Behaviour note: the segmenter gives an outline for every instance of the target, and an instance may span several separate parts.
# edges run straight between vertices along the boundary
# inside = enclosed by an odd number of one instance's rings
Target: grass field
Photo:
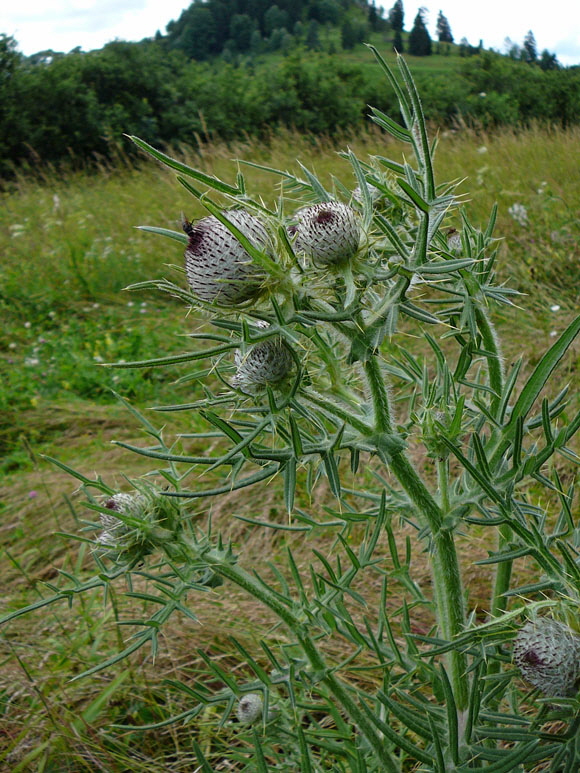
[[[177,383],[181,370],[109,370],[102,362],[144,359],[185,350],[185,337],[201,325],[180,302],[164,296],[123,292],[128,283],[175,273],[166,264],[181,264],[181,247],[133,228],[145,224],[175,229],[183,211],[190,220],[203,214],[169,174],[149,161],[133,169],[120,162],[95,174],[58,175],[47,169],[35,179],[21,178],[2,194],[0,217],[0,307],[3,323],[0,333],[0,557],[3,586],[0,614],[49,594],[46,583],[58,583],[58,571],[93,571],[88,547],[54,532],[77,533],[82,513],[75,508],[75,481],[41,457],[51,455],[91,476],[100,471],[112,486],[123,488],[125,476],[136,476],[147,470],[146,459],[121,452],[110,440],[140,441],[142,434],[135,420],[112,395],[113,389],[143,412],[147,406],[190,401],[200,396],[190,382]],[[65,603],[13,621],[0,637],[0,768],[14,771],[175,771],[196,769],[187,727],[174,726],[153,732],[111,730],[110,723],[146,724],[180,713],[188,704],[188,696],[170,687],[167,678],[193,683],[204,668],[198,649],[211,652],[228,666],[228,635],[248,644],[268,631],[269,617],[237,596],[217,590],[196,610],[201,626],[183,618],[163,641],[155,664],[142,652],[130,661],[75,683],[69,679],[119,650],[130,632],[116,625],[118,618],[131,616],[126,600],[112,596],[106,606],[99,591],[76,601],[70,613]],[[484,222],[494,201],[500,204],[497,234],[502,237],[500,276],[524,293],[519,308],[496,313],[506,360],[524,352],[531,366],[577,312],[580,305],[580,131],[532,130],[485,135],[464,131],[441,133],[437,161],[438,179],[462,179],[472,221]],[[332,174],[352,188],[351,172],[326,141],[287,135],[264,145],[210,146],[188,160],[203,170],[233,182],[238,157],[296,172],[296,157],[328,183]],[[299,535],[266,534],[232,518],[232,513],[254,516],[279,510],[279,491],[275,484],[250,497],[226,496],[213,502],[212,515],[259,565],[265,556],[275,561],[289,543],[305,564],[312,545],[301,545]],[[402,150],[376,133],[343,139],[362,158],[371,153],[400,157]],[[196,719],[199,742],[215,756],[230,741],[231,729],[217,731],[211,713]],[[271,200],[277,195],[271,178],[247,167],[248,188]],[[577,344],[559,369],[559,383],[578,383],[580,349]],[[152,416],[169,434],[192,430],[190,415],[173,420]],[[485,546],[476,540],[470,543],[468,561],[485,554]],[[428,575],[423,556],[417,556],[417,577]],[[489,579],[474,569],[473,588]],[[325,503],[322,490],[314,508]],[[327,547],[321,534],[319,549]],[[579,404],[577,387],[572,399]]]

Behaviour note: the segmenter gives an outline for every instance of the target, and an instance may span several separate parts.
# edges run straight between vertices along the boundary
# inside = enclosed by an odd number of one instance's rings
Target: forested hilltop
[[[422,11],[406,26],[403,3],[398,0],[387,14],[365,0],[280,0],[273,5],[265,0],[197,0],[153,38],[134,43],[116,41],[86,53],[77,48],[66,54],[48,50],[25,58],[12,37],[0,35],[0,177],[9,176],[15,168],[71,160],[83,164],[112,155],[123,142],[123,133],[136,134],[156,145],[198,144],[209,138],[230,140],[245,135],[265,137],[280,126],[328,136],[364,126],[369,104],[391,114],[397,108],[364,42],[371,42],[389,59],[395,50],[405,53],[418,82],[428,119],[443,125],[462,120],[486,127],[501,124],[521,124],[536,120],[565,126],[580,122],[580,67],[562,68],[553,54],[537,52],[532,32],[504,55],[464,39],[455,43],[451,24],[440,11],[437,20],[437,40],[431,41]]]

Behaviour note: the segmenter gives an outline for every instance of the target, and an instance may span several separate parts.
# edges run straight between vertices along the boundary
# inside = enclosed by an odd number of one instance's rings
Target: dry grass
[[[197,649],[211,653],[236,673],[245,669],[242,658],[233,656],[228,637],[233,635],[254,650],[258,639],[283,640],[282,630],[272,631],[273,618],[229,585],[191,599],[200,623],[176,617],[160,636],[160,652],[154,664],[144,650],[120,666],[76,683],[68,679],[119,650],[131,631],[117,626],[116,619],[140,616],[142,605],[123,597],[121,581],[107,605],[100,590],[76,599],[70,613],[64,602],[15,620],[4,629],[0,644],[0,764],[14,770],[125,770],[129,753],[135,771],[194,769],[187,728],[168,728],[153,734],[124,732],[119,746],[107,729],[111,721],[141,724],[184,711],[189,701],[163,683],[170,678],[193,684],[204,665]],[[580,174],[572,169],[580,137],[578,130],[478,135],[465,131],[442,134],[438,154],[439,175],[446,179],[467,177],[472,220],[483,221],[493,200],[500,199],[498,233],[504,235],[502,276],[509,276],[532,295],[523,301],[530,312],[503,312],[498,319],[506,362],[525,352],[530,369],[550,343],[552,330],[562,330],[575,312],[580,291],[576,276],[569,272],[565,293],[557,283],[543,284],[537,280],[560,259],[570,266],[578,257],[578,247],[549,239],[553,230],[565,237],[577,227],[569,213],[580,206]],[[127,487],[125,477],[137,477],[151,468],[148,460],[110,444],[113,439],[141,445],[144,441],[131,417],[114,403],[96,404],[80,396],[71,401],[63,395],[19,411],[18,428],[29,463],[7,473],[0,489],[3,594],[1,610],[10,610],[50,593],[45,584],[57,581],[59,571],[92,573],[90,550],[54,532],[79,532],[74,481],[38,456],[39,450],[59,457],[89,477],[101,472],[112,486]],[[43,182],[22,180],[6,199],[5,222],[27,222],[28,212],[49,211],[56,193],[70,237],[69,255],[111,234],[118,249],[140,255],[136,264],[123,269],[122,283],[154,273],[160,262],[171,260],[157,240],[136,237],[130,226],[144,222],[172,228],[182,209],[190,218],[200,214],[165,171],[150,164],[140,169],[106,170],[94,179],[81,175],[59,179],[48,174]],[[306,578],[314,547],[330,557],[333,535],[321,529],[308,541],[300,534],[256,528],[234,517],[240,515],[274,521],[286,519],[279,480],[261,487],[220,497],[205,508],[195,505],[201,523],[211,514],[213,525],[233,541],[246,568],[255,568],[274,578],[267,561],[283,569],[286,548],[291,548]],[[110,298],[120,280],[112,272],[120,253],[103,269],[54,261],[62,247],[62,227],[44,224],[41,248],[32,253],[36,233],[27,227],[23,237],[5,240],[5,272],[18,273],[23,287],[48,286],[65,314],[67,293],[75,297],[74,270],[80,271],[98,298]],[[209,146],[191,160],[203,169],[232,182],[236,166],[229,161],[234,156],[298,171],[292,159],[297,156],[327,183],[335,173],[349,186],[351,179],[327,142],[294,137],[273,138],[270,145]],[[490,570],[475,563],[491,549],[485,534],[472,527],[460,541],[471,607],[483,619],[489,594]],[[404,553],[406,538],[411,537],[413,578],[428,596],[430,581],[429,558],[416,541],[413,529],[403,524],[396,533],[399,550]],[[374,133],[348,140],[359,157],[377,153],[399,157],[401,148]],[[316,517],[337,504],[322,483],[311,500],[299,503]],[[276,193],[275,178],[247,169],[250,186],[270,200]],[[510,203],[526,203],[533,226],[523,230],[506,214]],[[576,383],[580,352],[575,347],[560,370],[560,382]],[[378,574],[362,587],[372,620],[381,593]],[[83,720],[83,714],[126,668],[125,681]],[[208,714],[197,721],[198,737],[214,738],[215,718]],[[432,622],[422,607],[413,614],[414,631],[425,635]],[[350,645],[335,639],[328,654],[333,661],[343,659]],[[401,590],[394,582],[389,589],[388,606],[391,611],[401,605]],[[516,566],[519,580],[529,579],[535,569],[524,561]],[[42,428],[40,449],[26,441]],[[361,529],[353,526],[349,539],[354,546],[360,538]],[[355,675],[361,681],[379,679],[370,671]],[[384,569],[392,563],[383,539]],[[82,212],[95,215],[79,227]],[[551,198],[537,192],[544,181]],[[538,257],[531,276],[530,255]],[[172,307],[167,312],[174,320],[179,311]],[[69,291],[55,285],[69,280]],[[549,310],[554,302],[562,307],[557,313]],[[416,458],[427,472],[429,462]],[[228,743],[227,727],[220,743]],[[155,323],[163,325],[163,312]]]

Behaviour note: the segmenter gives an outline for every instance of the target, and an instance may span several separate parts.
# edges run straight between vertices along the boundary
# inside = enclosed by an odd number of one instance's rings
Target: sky
[[[67,52],[78,46],[86,51],[98,48],[115,39],[135,41],[154,36],[158,29],[163,33],[168,22],[179,17],[181,11],[191,4],[185,0],[66,0],[2,0],[0,11],[0,32],[15,37],[20,51],[26,55],[49,49]],[[456,42],[465,36],[472,45],[477,45],[481,37],[485,48],[493,48],[504,53],[506,36],[520,46],[528,30],[533,30],[539,52],[546,48],[564,65],[580,64],[580,14],[571,10],[575,0],[551,0],[547,2],[524,0],[439,0],[435,6],[426,0],[428,26],[434,40],[436,19],[440,9],[447,17]],[[403,0],[405,12],[405,29],[409,30],[420,5]],[[387,12],[393,3],[379,1],[376,5],[383,5]]]

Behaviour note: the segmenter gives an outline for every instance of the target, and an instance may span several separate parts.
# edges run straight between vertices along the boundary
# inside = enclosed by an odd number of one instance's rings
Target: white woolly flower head
[[[524,678],[548,697],[563,697],[573,695],[577,690],[580,677],[580,636],[565,624],[549,617],[541,617],[535,620],[530,620],[521,627],[514,641],[513,650],[513,660],[520,670]]]
[[[225,306],[234,306],[254,298],[260,293],[266,274],[262,268],[254,263],[250,255],[230,230],[213,215],[201,219],[195,223],[184,222],[183,227],[190,240],[185,252],[185,265],[188,282],[193,292],[200,300]],[[271,243],[266,229],[256,217],[241,208],[225,212],[227,218],[250,242],[255,248],[271,252]]]
[[[97,546],[105,555],[116,563],[134,566],[160,546],[168,547],[174,543],[181,528],[181,513],[179,504],[171,497],[165,496],[152,487],[143,488],[129,493],[116,493],[101,501],[100,524],[102,531],[96,539]]]
[[[296,213],[297,224],[290,229],[290,233],[295,236],[295,247],[310,257],[316,262],[325,265],[339,264],[349,260],[355,255],[359,247],[360,231],[356,213],[352,208],[341,202],[330,201],[303,208]]]
[[[381,191],[375,186],[367,182],[367,188],[372,202],[375,203],[381,196]],[[354,189],[352,193],[353,198],[358,202],[363,203],[364,195],[360,185],[357,185]]]
[[[126,493],[116,493],[105,501],[104,506],[110,513],[100,513],[100,520],[103,531],[97,538],[97,542],[105,546],[115,546],[120,544],[132,531],[131,527],[113,514],[118,513],[134,518],[141,518],[147,504],[147,500],[145,496],[139,493],[132,494]]]
[[[462,247],[461,235],[456,228],[449,228],[447,231],[447,247],[449,252],[455,254],[461,253]]]
[[[232,381],[232,385],[248,393],[253,394],[263,390],[268,386],[275,386],[285,380],[292,369],[293,361],[290,351],[281,338],[276,336],[253,345],[247,352],[236,350],[234,357],[237,369]],[[259,321],[258,326],[264,328],[269,327],[268,323]]]
[[[238,703],[237,712],[237,717],[240,723],[251,724],[261,717],[263,709],[263,702],[261,696],[256,693],[248,693],[243,696]]]

